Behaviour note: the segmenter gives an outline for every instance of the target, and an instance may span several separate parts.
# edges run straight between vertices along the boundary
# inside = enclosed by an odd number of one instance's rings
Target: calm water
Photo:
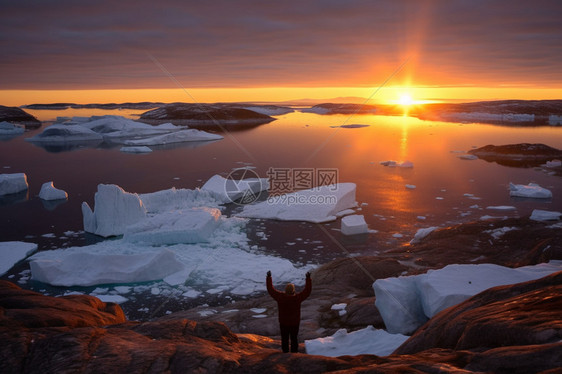
[[[263,221],[249,225],[250,236],[268,253],[276,253],[297,262],[321,263],[350,254],[375,253],[408,243],[419,228],[471,221],[485,215],[504,216],[527,216],[535,209],[562,210],[562,179],[539,170],[506,167],[480,160],[468,161],[459,159],[454,151],[464,151],[487,144],[542,143],[562,149],[562,127],[509,127],[479,124],[463,124],[423,121],[408,117],[360,116],[336,115],[326,116],[296,112],[281,116],[274,122],[248,130],[232,132],[222,140],[193,147],[189,144],[146,154],[126,154],[119,151],[119,147],[99,149],[86,148],[64,152],[51,152],[23,140],[43,130],[36,130],[7,141],[0,141],[0,169],[2,173],[26,172],[30,191],[14,201],[3,199],[0,203],[0,241],[25,240],[39,243],[40,250],[87,244],[99,239],[82,232],[81,202],[86,201],[92,206],[98,183],[117,184],[127,191],[141,193],[171,188],[198,188],[214,174],[226,175],[234,168],[251,164],[262,178],[270,168],[323,168],[338,169],[338,181],[357,183],[357,200],[370,228],[379,232],[354,238],[343,237],[338,230],[340,221],[324,225],[327,230],[306,223]],[[554,192],[551,201],[510,199],[508,188],[510,182],[518,184],[538,183]],[[114,114],[135,118],[140,111],[67,110],[63,111],[32,111],[40,120],[47,121],[59,116]],[[57,206],[47,206],[37,197],[42,183],[53,180],[55,186],[68,192],[69,201]],[[385,160],[412,161],[415,168],[388,168],[378,163]],[[492,211],[486,206],[513,205],[516,211]],[[333,128],[346,123],[371,125],[363,128]],[[260,240],[252,234],[257,229],[268,234],[268,241]],[[25,268],[23,264],[3,278]],[[415,189],[404,188],[406,184],[416,185]],[[464,194],[472,194],[476,199],[470,199]],[[334,239],[342,244],[344,249],[334,243]]]

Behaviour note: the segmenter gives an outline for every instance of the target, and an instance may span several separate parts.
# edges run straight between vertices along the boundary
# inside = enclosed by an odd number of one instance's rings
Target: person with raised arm
[[[267,291],[272,298],[277,301],[278,307],[278,317],[280,329],[283,352],[289,352],[289,337],[290,339],[291,352],[298,352],[298,335],[300,323],[301,303],[310,295],[312,288],[312,284],[309,271],[306,274],[306,284],[304,289],[300,292],[296,294],[294,284],[288,283],[285,288],[285,292],[278,291],[273,285],[271,271],[268,271],[266,279]]]

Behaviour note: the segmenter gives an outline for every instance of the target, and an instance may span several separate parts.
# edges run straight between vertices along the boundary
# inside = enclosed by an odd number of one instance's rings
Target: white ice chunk
[[[405,161],[399,164],[398,166],[402,168],[413,168],[414,166],[413,162],[406,160],[408,161]]]
[[[94,295],[103,302],[112,302],[114,303],[121,304],[127,301],[128,301],[128,299],[122,296],[118,295]]]
[[[553,168],[562,167],[562,161],[560,160],[553,160],[551,161],[547,161],[545,165],[545,166],[549,168]]]
[[[390,333],[396,333],[409,334],[413,332],[428,320],[418,299],[418,290],[415,276],[402,276],[397,278],[378,279],[374,282],[373,286],[376,297],[375,304],[379,311],[385,323],[386,329]]]
[[[501,228],[500,228],[492,230],[487,230],[483,232],[485,233],[489,233],[495,240],[499,239],[506,233],[510,231],[517,230],[519,229],[515,227],[503,227]]]
[[[142,139],[125,140],[123,144],[130,146],[149,146],[171,144],[185,142],[206,141],[219,140],[224,138],[221,135],[209,133],[204,131],[193,129],[188,129],[166,134],[164,134]]]
[[[164,249],[133,254],[101,254],[88,252],[88,247],[82,247],[84,250],[67,251],[61,251],[57,253],[48,253],[53,251],[41,252],[33,256],[30,262],[32,277],[35,280],[59,286],[88,286],[101,284],[142,282],[162,279],[171,274],[183,270],[184,266],[176,257],[175,253],[168,249]]]
[[[0,136],[5,135],[16,135],[23,134],[25,130],[24,128],[5,121],[1,121],[3,122],[0,122]]]
[[[389,160],[387,161],[381,161],[380,164],[384,166],[392,167],[396,167],[398,164],[398,162],[393,160]]]
[[[419,242],[421,241],[432,232],[438,228],[439,227],[429,227],[427,228],[423,228],[418,230],[414,236],[414,237],[410,242],[410,244],[414,244]]]
[[[327,222],[335,220],[337,214],[343,210],[357,206],[355,199],[356,187],[355,183],[340,183],[333,185],[326,185],[306,190],[298,191],[293,193],[271,197],[267,200],[253,205],[247,205],[238,216],[249,218],[275,219],[289,221],[302,221],[318,223]]]
[[[408,184],[407,185],[406,183],[405,188],[410,189],[416,189],[416,185]]]
[[[153,245],[165,245],[183,243],[191,243],[208,242],[213,232],[218,226],[221,215],[220,209],[212,208],[195,208],[189,210],[175,211],[159,214],[129,226],[126,230],[124,236],[124,240],[132,242],[140,242]]]
[[[260,192],[269,189],[269,182],[267,178],[251,178],[239,180],[235,180],[230,178],[225,178],[219,175],[214,175],[203,185],[201,189],[209,192],[219,201],[223,203],[230,203],[249,195],[256,196]]]
[[[516,185],[510,182],[510,196],[518,197],[537,198],[551,198],[553,193],[549,190],[542,187],[537,184],[533,183],[529,183],[528,185]]]
[[[549,118],[549,122],[548,120],[549,125],[562,125],[562,116],[560,115],[550,115]]]
[[[25,258],[37,249],[37,244],[24,242],[12,241],[6,242],[0,242],[0,275],[4,274],[9,270],[17,263]]]
[[[120,148],[120,151],[126,153],[151,153],[152,151],[152,149],[146,146],[125,146]]]
[[[561,218],[562,214],[561,212],[551,211],[547,211],[538,209],[534,209],[530,217],[531,220],[539,221],[543,221],[558,220]]]
[[[84,230],[104,237],[122,235],[125,231],[126,227],[135,223],[146,217],[146,210],[138,195],[126,192],[118,186],[114,185],[99,184],[94,198],[95,204],[95,209],[93,212],[85,201],[82,206]]]
[[[67,199],[68,195],[65,191],[55,188],[53,182],[51,181],[43,184],[40,191],[39,196],[41,199],[46,200],[54,200]]]
[[[340,329],[333,336],[305,341],[305,345],[307,354],[335,357],[346,355],[355,355],[368,354],[380,356],[385,356],[389,355],[407,340],[410,337],[399,334],[390,334],[383,330],[374,329],[371,325],[363,329],[348,333],[345,329]]]
[[[140,194],[139,196],[148,213],[162,213],[177,210],[189,209],[195,207],[218,207],[221,203],[208,191],[200,190],[182,189],[170,188],[172,189],[163,190],[150,193]]]
[[[103,136],[95,132],[90,129],[80,125],[54,124],[45,129],[43,132],[29,138],[24,139],[27,141],[39,143],[48,143],[52,144],[89,141],[103,141]]]
[[[382,316],[388,331],[409,334],[413,332],[430,318],[445,309],[461,302],[489,288],[497,286],[518,283],[537,279],[562,270],[562,261],[552,261],[548,263],[522,267],[513,269],[492,264],[449,265],[439,270],[430,270],[425,274],[394,278],[380,279],[374,282],[373,286],[376,297],[375,303]]]
[[[11,174],[0,174],[0,196],[4,195],[17,193],[28,189],[27,177],[25,173],[15,173]]]
[[[494,210],[500,210],[504,211],[511,210],[516,210],[516,207],[512,206],[489,206],[485,209]]]
[[[342,218],[341,223],[341,230],[342,234],[346,235],[350,235],[363,234],[368,232],[368,227],[363,215],[350,215]]]
[[[478,156],[470,154],[464,154],[466,155],[462,155],[458,156],[459,159],[466,160],[477,160],[478,158]]]

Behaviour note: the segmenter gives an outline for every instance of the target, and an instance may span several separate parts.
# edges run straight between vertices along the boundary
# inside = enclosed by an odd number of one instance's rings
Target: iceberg
[[[551,161],[547,161],[545,165],[545,166],[549,168],[553,168],[562,167],[562,161],[560,160],[553,160]]]
[[[188,129],[171,133],[140,139],[127,140],[123,143],[128,146],[147,146],[162,145],[185,142],[208,141],[219,140],[223,139],[223,136],[216,134],[209,133],[204,131],[193,129]]]
[[[430,270],[425,274],[382,279],[376,280],[373,285],[376,297],[375,303],[385,323],[388,332],[395,333],[410,334],[422,325],[430,318],[447,308],[462,302],[475,295],[489,288],[502,285],[513,284],[537,279],[562,270],[562,261],[550,261],[552,262],[517,268],[509,268],[493,264],[479,264],[449,265],[439,270]]]
[[[375,329],[372,325],[363,329],[348,333],[345,329],[340,329],[333,335],[329,337],[305,340],[306,353],[312,355],[320,355],[334,357],[349,355],[353,355],[370,354],[380,356],[385,356],[389,355],[407,340],[409,336],[398,334],[391,334],[383,330]]]
[[[42,282],[58,286],[89,286],[101,284],[142,282],[162,279],[167,276],[184,269],[184,265],[178,261],[174,252],[167,249],[163,249],[155,251],[131,254],[100,254],[86,250],[56,253],[56,257],[51,255],[51,251],[41,252],[32,257],[30,264],[33,279]]]
[[[38,246],[37,244],[24,242],[12,241],[7,242],[0,242],[0,276],[4,274],[9,270],[17,263],[25,258],[32,253],[37,250]]]
[[[114,185],[99,184],[94,198],[95,204],[95,209],[93,212],[86,202],[82,202],[82,207],[84,230],[104,237],[115,236],[124,234],[125,230],[128,226],[137,222],[146,217],[146,209],[137,194],[130,193],[126,192],[118,186]]]
[[[510,196],[518,197],[535,198],[545,199],[552,198],[552,192],[549,190],[542,187],[537,184],[533,183],[529,183],[528,185],[516,185],[510,182]]]
[[[12,174],[0,174],[0,196],[4,195],[13,194],[23,191],[28,189],[27,177],[25,173],[14,173]]]
[[[120,148],[120,151],[126,153],[151,153],[152,151],[152,149],[146,146],[125,146]]]
[[[356,189],[355,183],[341,183],[332,185],[326,185],[310,189],[299,191],[293,193],[275,196],[269,198],[265,201],[250,205],[246,205],[241,213],[236,214],[239,217],[249,218],[272,219],[287,221],[303,221],[317,223],[321,223],[336,220],[338,212],[358,206],[355,199]]]
[[[157,125],[152,125],[135,121],[120,116],[106,115],[108,116],[74,117],[69,120],[65,118],[60,118],[61,122],[56,123],[48,127],[41,133],[25,140],[45,145],[91,142],[101,143],[106,142],[111,144],[120,143],[130,146],[162,145],[183,142],[190,142],[216,140],[223,139],[223,136],[193,129],[188,129],[184,126],[178,126],[168,123]]]
[[[202,190],[207,191],[213,195],[216,199],[222,203],[230,203],[246,197],[251,197],[255,198],[260,192],[269,189],[269,182],[267,178],[251,178],[238,180],[234,180],[230,178],[225,178],[219,175],[213,175],[201,188]]]
[[[37,143],[45,143],[54,144],[76,142],[99,142],[103,141],[103,136],[85,127],[78,125],[54,124],[45,129],[43,132],[32,137],[24,139],[27,141]]]
[[[40,191],[39,196],[41,199],[46,200],[56,200],[67,199],[68,195],[65,191],[55,188],[53,182],[51,181],[43,184]]]
[[[0,121],[0,137],[4,135],[19,135],[24,133],[25,129],[22,127],[18,126],[6,121],[2,121],[1,123]]]
[[[341,221],[341,230],[342,234],[347,235],[352,235],[368,233],[368,227],[363,215],[357,215],[353,214],[355,215],[351,215],[343,217]]]
[[[531,220],[540,221],[545,221],[558,220],[562,217],[562,213],[561,212],[551,211],[547,211],[538,209],[534,209],[530,217]]]
[[[221,214],[220,210],[213,208],[193,208],[193,209],[182,211],[174,211],[160,214],[143,220],[126,228],[123,238],[127,241],[132,242],[140,242],[152,245],[166,245],[182,243],[193,243],[208,242],[215,229],[218,227]]]

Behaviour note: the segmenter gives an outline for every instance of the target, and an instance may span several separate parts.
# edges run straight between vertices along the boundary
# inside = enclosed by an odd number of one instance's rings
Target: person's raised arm
[[[266,284],[268,293],[275,299],[280,292],[276,290],[273,286],[272,280],[271,271],[268,271],[267,273],[266,280]]]

